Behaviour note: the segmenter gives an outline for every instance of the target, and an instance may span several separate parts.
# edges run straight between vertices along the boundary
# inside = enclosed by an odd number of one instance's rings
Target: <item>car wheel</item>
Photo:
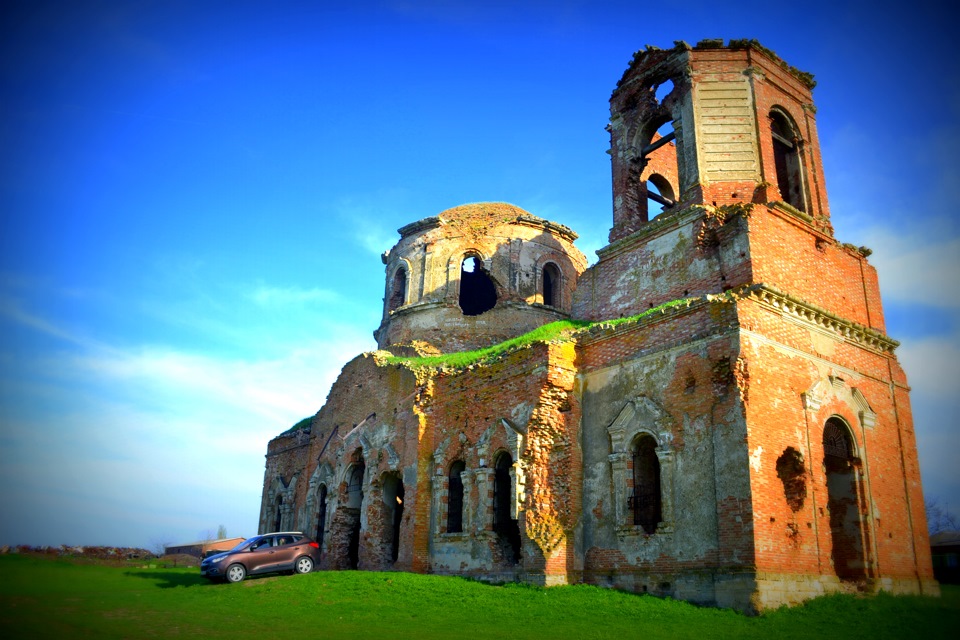
[[[314,564],[313,560],[308,557],[301,557],[296,561],[295,566],[295,572],[300,574],[304,574],[309,573],[313,570]]]
[[[227,581],[231,583],[238,583],[243,581],[246,575],[246,570],[241,564],[232,564],[227,570],[225,576]]]

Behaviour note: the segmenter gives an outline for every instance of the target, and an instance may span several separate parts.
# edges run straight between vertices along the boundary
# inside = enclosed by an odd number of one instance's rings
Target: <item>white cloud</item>
[[[956,396],[960,382],[960,335],[947,335],[920,339],[912,339],[903,343],[897,350],[897,356],[908,376],[908,381],[912,388],[922,391],[925,395],[951,399]]]
[[[354,239],[365,249],[369,252],[378,256],[390,249],[397,243],[398,237],[395,231],[389,230],[378,224],[368,222],[354,229]]]
[[[909,228],[913,231],[905,234],[902,228],[872,227],[864,235],[866,243],[874,252],[870,259],[877,269],[884,300],[888,302],[921,303],[935,307],[956,309],[960,308],[960,234],[942,223],[929,222]]]
[[[280,358],[256,360],[224,358],[180,351],[166,347],[140,347],[134,350],[88,353],[49,363],[53,367],[57,367],[60,375],[87,381],[97,380],[115,396],[121,394],[147,405],[174,403],[179,407],[191,407],[207,413],[210,407],[257,416],[259,421],[281,425],[317,411],[326,394],[326,387],[334,379],[347,359],[367,346],[347,341],[316,341],[304,345]]]
[[[138,345],[131,347],[80,340],[69,330],[8,304],[0,312],[14,322],[62,339],[65,348],[55,353],[35,354],[27,361],[4,361],[4,375],[16,382],[12,403],[1,407],[0,480],[9,490],[0,502],[6,516],[0,528],[0,543],[145,545],[162,531],[179,540],[196,538],[197,532],[224,523],[235,533],[251,535],[256,529],[266,442],[299,420],[315,413],[324,403],[330,386],[348,360],[371,346],[369,339],[348,326],[334,338],[303,341],[276,358],[223,357],[166,345]]]

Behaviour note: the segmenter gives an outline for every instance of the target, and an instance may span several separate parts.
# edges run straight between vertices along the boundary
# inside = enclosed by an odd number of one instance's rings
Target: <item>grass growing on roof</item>
[[[419,357],[390,356],[384,359],[385,364],[396,364],[408,366],[412,368],[461,368],[493,360],[505,353],[539,343],[573,339],[576,333],[600,325],[612,327],[626,323],[635,322],[647,317],[674,307],[687,306],[699,298],[683,298],[664,303],[633,316],[595,322],[580,320],[561,320],[544,325],[527,333],[494,345],[477,350]]]
[[[299,430],[304,429],[310,427],[312,422],[313,416],[311,416],[301,420],[294,425],[290,428],[280,434],[281,435],[286,435],[294,433]]]
[[[433,356],[413,357],[391,356],[384,360],[389,364],[403,364],[415,368],[446,367],[459,368],[482,362],[491,360],[508,351],[528,346],[532,344],[549,342],[555,340],[568,338],[574,331],[591,325],[588,321],[566,320],[561,320],[544,325],[527,333],[492,346],[472,351],[450,353]]]

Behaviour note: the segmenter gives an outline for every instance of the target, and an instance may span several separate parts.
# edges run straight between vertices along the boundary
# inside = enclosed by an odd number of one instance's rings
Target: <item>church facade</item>
[[[886,335],[877,277],[866,248],[840,243],[833,235],[816,130],[812,77],[791,67],[756,41],[710,41],[638,52],[611,96],[612,229],[595,265],[588,267],[572,230],[502,202],[460,206],[402,227],[398,243],[383,255],[386,272],[383,320],[375,333],[379,351],[360,355],[345,366],[319,413],[268,444],[259,531],[300,529],[322,543],[322,568],[414,571],[550,585],[585,582],[754,612],[843,590],[936,594],[906,377],[894,355],[898,343]]]

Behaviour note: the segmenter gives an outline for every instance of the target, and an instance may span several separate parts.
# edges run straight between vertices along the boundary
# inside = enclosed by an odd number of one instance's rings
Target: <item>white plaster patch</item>
[[[763,450],[762,446],[758,446],[751,455],[750,458],[750,464],[754,471],[754,472],[759,473],[761,466],[761,457]]]
[[[533,404],[529,403],[520,403],[511,409],[510,415],[512,423],[525,427],[528,422],[533,410]]]

